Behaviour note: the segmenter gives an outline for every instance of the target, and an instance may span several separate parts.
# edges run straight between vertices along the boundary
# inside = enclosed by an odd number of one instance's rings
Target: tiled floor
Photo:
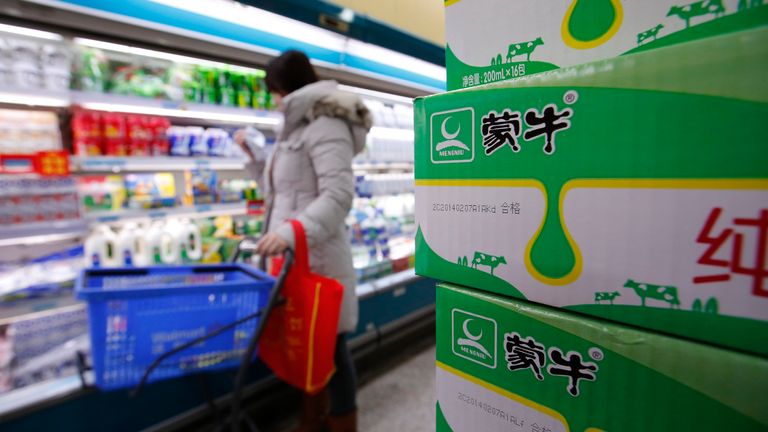
[[[413,355],[403,359],[386,372],[361,385],[358,396],[359,414],[359,432],[418,432],[435,430],[435,347],[432,345]]]
[[[365,356],[357,362],[358,378],[358,432],[427,432],[435,430],[435,340],[433,331],[391,344],[386,348]],[[252,418],[258,419],[262,432],[283,432],[292,430],[298,420],[300,397],[298,392],[292,391],[281,398],[273,398],[272,404],[252,413]]]

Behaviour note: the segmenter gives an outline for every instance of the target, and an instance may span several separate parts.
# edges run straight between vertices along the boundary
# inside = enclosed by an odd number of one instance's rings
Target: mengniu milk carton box
[[[652,49],[763,25],[768,21],[768,4],[761,0],[486,0],[445,0],[447,86],[449,90],[465,88],[555,69]]]
[[[437,287],[437,420],[437,432],[472,432],[591,432],[764,431],[768,429],[768,359],[666,336],[521,301],[448,285]]]
[[[498,84],[422,98],[415,102],[416,217],[418,222],[416,268],[420,275],[547,304],[768,356],[768,119],[768,26],[559,70]]]

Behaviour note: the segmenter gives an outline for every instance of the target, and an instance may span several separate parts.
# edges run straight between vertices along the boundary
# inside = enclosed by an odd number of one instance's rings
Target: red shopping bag
[[[338,323],[344,287],[336,280],[311,273],[310,269],[306,237],[302,224],[295,220],[291,220],[295,237],[294,262],[285,279],[282,293],[286,300],[284,305],[274,309],[269,318],[260,341],[259,356],[271,369],[277,377],[291,385],[311,394],[315,393],[324,388],[335,371],[334,355]]]

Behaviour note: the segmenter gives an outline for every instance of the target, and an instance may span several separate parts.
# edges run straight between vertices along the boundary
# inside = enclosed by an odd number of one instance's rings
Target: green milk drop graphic
[[[622,13],[621,5],[619,0],[574,0],[564,20],[562,31],[565,42],[575,48],[582,49],[593,48],[605,42],[614,35],[621,23]]]
[[[576,258],[571,245],[568,241],[560,219],[559,199],[560,188],[546,186],[548,201],[544,224],[532,247],[530,259],[538,272],[547,278],[558,279],[565,277],[573,270],[576,264]]]

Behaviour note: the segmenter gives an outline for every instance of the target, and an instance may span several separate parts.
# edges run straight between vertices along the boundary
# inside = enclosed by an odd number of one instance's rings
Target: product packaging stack
[[[416,164],[417,274],[440,280],[437,296],[437,431],[762,431],[768,429],[768,201],[768,130],[764,127],[768,112],[768,5],[753,1],[732,0],[676,1],[560,0],[554,1],[450,0],[446,2],[448,92],[415,101]]]

